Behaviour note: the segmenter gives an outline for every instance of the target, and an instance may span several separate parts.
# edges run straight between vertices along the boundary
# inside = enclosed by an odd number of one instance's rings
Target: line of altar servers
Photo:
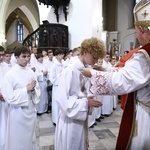
[[[41,115],[46,112],[51,112],[52,114],[52,121],[54,125],[56,125],[59,111],[55,98],[55,95],[59,94],[60,91],[57,91],[57,87],[59,79],[60,74],[64,67],[68,64],[71,57],[73,57],[78,56],[80,52],[80,48],[75,48],[71,51],[69,51],[65,57],[63,51],[59,48],[55,50],[55,54],[54,55],[52,49],[47,51],[43,49],[41,53],[42,54],[37,54],[37,49],[38,48],[34,47],[31,50],[31,58],[29,63],[28,66],[29,67],[36,73],[39,85],[42,92],[41,91],[40,101],[37,106],[37,115]],[[98,108],[94,108],[91,115],[89,115],[89,127],[94,127],[92,126],[96,125],[96,121],[100,122],[100,119],[102,119],[105,117],[107,117],[112,114],[113,110],[115,110],[118,103],[118,96],[113,96],[107,95],[103,96],[97,95],[97,99],[101,101],[103,105],[101,105],[103,106]],[[110,56],[107,52],[106,55],[104,59],[102,60],[98,60],[97,65],[102,66],[105,70],[106,71],[111,71],[112,67],[116,65],[115,64],[111,64],[110,61],[111,60]],[[13,66],[16,62],[14,57],[12,54],[11,60],[10,61]]]
[[[39,84],[41,92],[40,98],[40,102],[38,103],[36,107],[37,111],[37,115],[41,115],[45,113],[50,113],[51,111],[52,117],[52,121],[55,126],[56,126],[58,117],[59,111],[55,98],[57,94],[62,91],[57,91],[57,87],[59,83],[59,77],[64,67],[66,67],[69,63],[69,62],[72,57],[76,57],[78,56],[80,52],[80,48],[76,48],[71,51],[69,51],[64,57],[64,55],[63,51],[59,48],[56,49],[54,55],[52,50],[48,50],[48,51],[44,50],[43,49],[41,53],[37,53],[37,49],[38,48],[34,47],[31,50],[31,55],[30,60],[27,66],[27,67],[31,68],[36,75],[37,76],[37,80]],[[107,95],[103,96],[97,95],[96,98],[100,101],[102,102],[102,107],[97,108],[93,108],[91,111],[91,115],[89,115],[88,124],[89,127],[92,128],[96,125],[96,121],[99,122],[106,117],[107,117],[113,113],[113,110],[115,110],[118,103],[118,96],[111,96]],[[8,51],[6,49],[4,59],[5,60],[1,63],[5,64],[7,70],[11,69],[11,68],[16,62],[15,56]],[[96,65],[99,65],[103,67],[105,71],[111,71],[112,65],[110,62],[110,55],[106,53],[106,57],[102,60],[99,60]],[[2,81],[2,76],[1,79]]]

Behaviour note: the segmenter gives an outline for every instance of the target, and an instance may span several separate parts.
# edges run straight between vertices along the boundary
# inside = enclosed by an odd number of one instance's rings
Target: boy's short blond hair
[[[104,58],[105,54],[105,48],[104,43],[100,40],[94,37],[91,38],[87,39],[85,39],[81,44],[81,48],[80,53],[83,54],[84,52],[88,52],[93,56],[98,59],[100,58]]]

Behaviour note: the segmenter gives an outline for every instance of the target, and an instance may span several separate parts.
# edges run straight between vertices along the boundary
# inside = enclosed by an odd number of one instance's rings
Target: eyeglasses
[[[98,60],[99,58],[96,57],[92,55],[92,56],[94,60]]]
[[[30,58],[30,55],[23,55],[20,57],[25,58]]]
[[[4,54],[0,54],[0,57],[4,57]]]
[[[11,57],[11,55],[5,55],[5,57]]]
[[[48,50],[48,53],[52,53],[52,50]]]

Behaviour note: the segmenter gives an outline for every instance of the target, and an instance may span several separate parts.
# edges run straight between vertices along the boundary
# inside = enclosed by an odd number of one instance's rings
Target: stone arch
[[[0,5],[0,13],[2,14],[0,18],[0,23],[1,21],[0,28],[0,44],[3,45],[4,45],[5,40],[7,32],[11,25],[14,21],[15,19],[19,19],[24,25],[30,34],[32,32],[39,27],[40,22],[39,13],[39,8],[36,0],[22,0],[24,1],[16,0],[1,0]]]
[[[6,21],[6,35],[12,23],[17,19],[19,19],[24,25],[27,29],[28,29],[29,33],[33,32],[33,28],[29,20],[22,10],[20,8],[16,8],[9,16]]]

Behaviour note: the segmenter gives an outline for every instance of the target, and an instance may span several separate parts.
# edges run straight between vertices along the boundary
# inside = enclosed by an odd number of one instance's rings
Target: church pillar
[[[92,13],[93,17],[92,15],[93,29],[93,36],[98,38],[102,39],[103,24],[102,8],[102,0],[96,0],[92,1],[93,4]]]
[[[6,15],[6,13],[8,5],[10,1],[11,0],[1,0],[0,3],[0,14],[2,14],[0,17],[0,45],[4,46],[5,48],[6,46],[6,41],[7,43],[5,32],[5,25],[6,19],[5,21]]]

